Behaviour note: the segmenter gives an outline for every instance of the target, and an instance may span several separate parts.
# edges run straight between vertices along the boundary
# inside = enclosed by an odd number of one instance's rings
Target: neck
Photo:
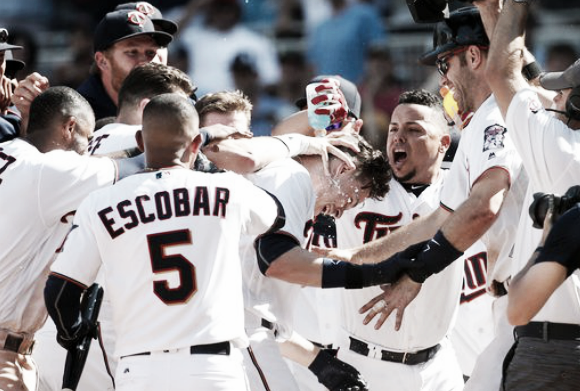
[[[142,115],[137,108],[134,107],[129,110],[123,109],[125,110],[120,111],[116,119],[116,122],[129,125],[142,125]]]
[[[40,152],[45,153],[49,152],[53,150],[67,150],[60,143],[54,140],[43,137],[40,134],[34,133],[28,135],[22,138],[38,149]]]
[[[118,106],[118,91],[113,87],[112,83],[112,79],[108,78],[105,78],[101,73],[100,77],[105,90],[107,94],[111,99],[115,105],[116,106]]]

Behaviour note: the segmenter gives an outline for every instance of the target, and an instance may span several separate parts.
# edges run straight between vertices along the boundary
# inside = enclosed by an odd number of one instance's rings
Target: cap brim
[[[6,76],[11,77],[9,78],[14,78],[16,73],[24,68],[26,64],[24,62],[20,60],[10,59],[11,60],[6,60],[6,68],[5,72]]]
[[[541,86],[546,89],[551,90],[560,90],[574,87],[570,85],[570,84],[563,76],[563,71],[559,72],[548,72],[541,75],[539,81]]]
[[[0,43],[0,51],[11,50],[18,50],[22,49],[22,46],[10,45],[12,44],[4,43]]]
[[[114,41],[106,47],[98,48],[97,51],[101,51],[106,49],[110,47],[116,43],[130,38],[141,36],[149,36],[154,39],[157,44],[162,47],[166,47],[173,39],[172,35],[165,32],[159,31],[152,32],[140,32],[128,35]]]
[[[177,32],[178,28],[178,25],[174,22],[169,20],[163,19],[151,19],[154,25],[160,29],[160,30],[169,34],[173,35]]]
[[[419,57],[419,63],[430,66],[435,66],[437,58],[440,54],[445,53],[459,46],[455,44],[446,44],[424,54]]]

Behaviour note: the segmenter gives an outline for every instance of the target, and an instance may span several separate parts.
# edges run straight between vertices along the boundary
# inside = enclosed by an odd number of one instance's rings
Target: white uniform
[[[368,382],[370,390],[392,389],[403,390],[460,390],[463,386],[462,373],[450,343],[446,337],[452,326],[459,302],[464,263],[457,261],[441,272],[426,280],[419,294],[406,309],[401,328],[398,332],[394,331],[395,315],[390,316],[380,330],[375,330],[373,324],[363,325],[362,321],[366,314],[359,314],[358,309],[383,291],[377,286],[358,290],[344,290],[342,296],[342,322],[343,332],[339,344],[339,358],[357,368]],[[345,212],[337,222],[338,246],[346,248],[356,247],[385,235],[394,230],[411,222],[415,217],[427,214],[438,207],[440,190],[447,171],[441,171],[437,182],[426,188],[419,197],[407,192],[397,180],[390,181],[390,191],[382,201],[368,200],[358,207]],[[381,360],[381,350],[409,354],[431,348],[439,344],[440,348],[432,358],[421,364],[411,365]],[[351,337],[365,344],[369,351],[366,356],[351,350]]]
[[[96,156],[105,155],[117,152],[125,151],[137,148],[137,144],[135,135],[139,129],[140,131],[143,125],[131,125],[120,123],[112,123],[104,126],[96,131],[95,131],[88,148],[89,153]]]
[[[516,229],[516,222],[519,216],[527,182],[527,176],[521,165],[521,160],[510,137],[512,133],[506,128],[493,94],[476,111],[469,124],[462,132],[461,139],[447,181],[451,185],[443,187],[441,195],[441,206],[453,210],[457,209],[469,196],[472,187],[484,172],[491,169],[501,169],[506,171],[510,177],[511,187],[505,198],[497,220],[481,238],[486,246],[488,254],[488,266],[487,281],[488,285],[495,280],[501,283],[508,281],[511,274],[511,260]],[[498,389],[501,376],[501,361],[513,341],[512,330],[507,323],[505,313],[506,296],[495,300],[493,305],[495,332],[494,339],[478,358],[471,378],[466,384],[466,390],[479,389],[483,390]]]
[[[529,174],[530,182],[521,216],[514,256],[516,261],[512,272],[517,273],[525,266],[540,241],[542,230],[532,228],[532,222],[528,214],[528,207],[532,200],[533,193],[540,192],[564,194],[569,187],[580,183],[580,132],[569,129],[565,124],[543,109],[535,92],[530,89],[524,89],[515,95],[509,107],[507,115],[507,124],[513,129],[512,138],[522,158],[524,167]],[[577,269],[551,296],[532,321],[545,321],[563,323],[580,324],[580,274]]]
[[[70,226],[74,212],[84,197],[91,191],[114,182],[116,178],[116,166],[112,160],[83,157],[74,152],[56,151],[43,154],[22,138],[0,144],[0,199],[4,207],[0,216],[0,236],[4,244],[0,247],[0,258],[2,265],[0,273],[0,289],[3,298],[0,304],[0,328],[4,331],[17,332],[26,340],[32,338],[34,333],[41,327],[47,316],[43,296],[44,284],[48,267],[53,259],[55,251],[59,248]],[[4,350],[1,354],[13,353]],[[4,346],[4,339],[0,343]]]
[[[269,195],[235,174],[206,174],[184,169],[169,169],[133,175],[119,182],[116,186],[93,193],[83,203],[74,219],[75,228],[70,233],[62,253],[52,267],[53,272],[67,276],[87,286],[94,282],[100,267],[104,270],[105,290],[109,292],[117,338],[115,355],[121,358],[116,373],[116,390],[159,390],[169,383],[174,390],[196,389],[201,390],[244,390],[246,386],[241,353],[235,347],[229,355],[207,354],[190,354],[190,347],[226,342],[237,348],[247,346],[247,338],[244,332],[241,271],[238,251],[240,235],[244,233],[256,235],[269,230],[277,215],[277,206]],[[137,355],[146,352],[150,355]]]
[[[241,247],[244,271],[244,299],[246,307],[246,330],[250,339],[250,345],[255,357],[255,361],[247,354],[245,358],[252,391],[263,390],[262,381],[256,367],[259,366],[271,390],[298,390],[298,387],[289,369],[281,355],[276,340],[286,339],[291,335],[295,300],[300,291],[300,286],[264,276],[259,270],[253,245],[253,238],[247,238]],[[308,171],[301,165],[290,158],[271,163],[257,172],[246,176],[250,181],[275,195],[284,207],[286,222],[281,231],[295,239],[303,248],[306,244],[306,223],[313,218],[316,197]],[[276,330],[271,330],[262,326],[262,319],[276,325]]]
[[[105,291],[99,317],[102,347],[95,342],[90,350],[82,377],[78,387],[78,391],[91,391],[114,390],[113,383],[111,379],[115,372],[117,364],[117,360],[112,354],[114,350],[115,336],[112,323],[112,314],[109,301],[109,293]],[[56,341],[56,327],[52,319],[48,318],[44,326],[38,331],[33,356],[39,367],[43,369],[40,374],[39,391],[60,391],[62,384],[62,379],[66,356],[66,351],[60,347]],[[135,133],[143,127],[139,125],[129,125],[121,123],[110,123],[95,131],[88,148],[89,155],[100,156],[136,149],[137,145]],[[106,365],[104,355],[107,361]]]

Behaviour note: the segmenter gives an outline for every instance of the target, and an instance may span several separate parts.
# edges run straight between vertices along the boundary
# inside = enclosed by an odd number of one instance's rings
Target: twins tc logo
[[[144,14],[138,11],[132,11],[128,13],[128,22],[134,24],[134,25],[143,26],[147,20],[147,16]]]
[[[136,4],[136,10],[146,15],[151,15],[155,13],[155,11],[152,5],[146,2],[140,2]]]

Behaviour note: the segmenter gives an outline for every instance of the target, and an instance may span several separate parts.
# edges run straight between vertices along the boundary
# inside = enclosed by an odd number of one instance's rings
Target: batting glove
[[[329,350],[322,349],[308,368],[311,372],[315,374],[319,382],[332,391],[368,391],[368,387],[366,382],[355,368],[348,364],[336,358],[337,350]]]

